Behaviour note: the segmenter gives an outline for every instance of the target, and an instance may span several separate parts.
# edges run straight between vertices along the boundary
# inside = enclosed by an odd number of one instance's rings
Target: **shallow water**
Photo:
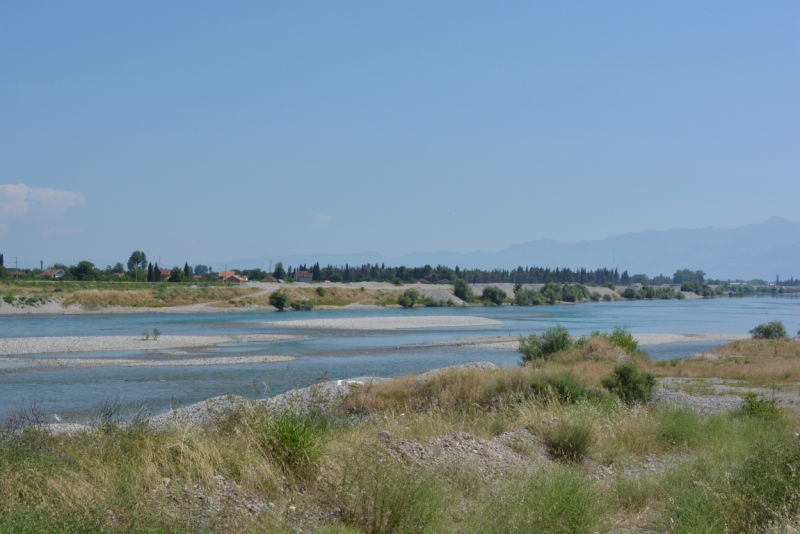
[[[508,336],[512,338],[561,323],[575,336],[624,326],[635,333],[747,333],[754,325],[781,319],[792,334],[800,328],[800,298],[785,297],[758,297],[683,301],[624,302],[528,307],[491,307],[321,311],[283,314],[260,312],[186,315],[175,314],[0,317],[0,337],[99,335],[139,335],[144,330],[160,329],[165,335],[199,335],[269,333],[292,333],[316,337],[273,343],[226,344],[210,349],[179,349],[185,357],[279,354],[298,357],[296,361],[281,363],[194,367],[113,367],[20,372],[9,372],[9,364],[0,369],[0,407],[10,408],[22,402],[40,401],[47,411],[57,413],[65,420],[82,420],[107,396],[117,397],[129,415],[144,406],[151,414],[225,393],[259,397],[309,385],[319,378],[337,379],[358,376],[397,376],[470,361],[488,361],[505,366],[517,365],[520,356],[516,352],[472,347],[419,347],[423,342],[470,337]],[[501,320],[501,325],[376,332],[296,329],[263,324],[267,321],[337,317],[471,315]],[[715,348],[720,342],[697,342],[644,347],[653,359],[672,359]],[[174,349],[163,351],[141,351],[50,354],[43,357],[150,358],[176,357]]]

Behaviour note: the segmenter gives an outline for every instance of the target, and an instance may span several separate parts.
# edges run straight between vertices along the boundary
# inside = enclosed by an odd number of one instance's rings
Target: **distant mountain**
[[[360,265],[366,263],[385,263],[392,266],[457,265],[463,268],[515,268],[519,266],[608,268],[618,268],[620,272],[627,270],[630,274],[643,273],[653,276],[659,274],[670,275],[681,268],[702,269],[712,278],[731,279],[745,279],[758,278],[773,280],[777,274],[781,279],[800,278],[800,223],[774,217],[760,224],[748,225],[733,229],[707,228],[628,233],[599,240],[567,243],[548,239],[516,244],[497,252],[483,252],[457,253],[453,252],[415,253],[392,257],[373,252],[333,255],[327,254],[313,255],[267,256],[227,262],[229,268],[267,267],[270,261],[282,261],[285,266],[304,264]]]

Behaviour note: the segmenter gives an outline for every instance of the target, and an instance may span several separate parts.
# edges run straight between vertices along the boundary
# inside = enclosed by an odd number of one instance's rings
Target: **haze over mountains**
[[[711,278],[728,279],[748,279],[757,278],[773,280],[777,274],[781,279],[800,278],[800,223],[774,217],[760,223],[729,229],[711,227],[696,229],[678,229],[629,233],[598,240],[567,243],[548,239],[520,243],[495,252],[478,251],[467,253],[448,252],[414,253],[392,257],[373,252],[350,254],[337,254],[266,256],[227,262],[228,268],[268,267],[269,262],[283,261],[284,266],[306,264],[360,265],[367,263],[383,263],[394,266],[446,265],[452,267],[489,269],[494,268],[515,268],[519,266],[609,268],[625,269],[631,274],[644,273],[650,276],[661,274],[670,275],[680,268],[701,269]]]

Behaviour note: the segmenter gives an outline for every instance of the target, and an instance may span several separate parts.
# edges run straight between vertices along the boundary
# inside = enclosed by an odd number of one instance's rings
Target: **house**
[[[51,268],[46,270],[45,270],[38,275],[40,277],[46,278],[59,279],[63,277],[65,273],[62,269]]]
[[[171,271],[170,269],[161,268],[159,269],[162,279],[166,279],[170,277]]]
[[[233,271],[224,270],[219,272],[218,273],[218,279],[223,281],[227,278],[231,276],[235,276],[237,274]]]
[[[270,275],[266,275],[262,280],[262,282],[269,283],[274,283],[278,281],[274,278],[274,277]]]
[[[312,283],[313,277],[312,273],[308,271],[296,271],[294,277],[296,281],[304,283]]]
[[[236,275],[234,274],[229,276],[223,280],[224,282],[235,283],[240,283],[247,282],[247,278],[246,276]]]

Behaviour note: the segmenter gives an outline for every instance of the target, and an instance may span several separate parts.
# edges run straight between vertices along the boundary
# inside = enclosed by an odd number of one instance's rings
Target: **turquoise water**
[[[281,354],[299,358],[285,363],[220,366],[132,368],[114,367],[16,373],[0,367],[0,407],[10,408],[22,402],[40,401],[46,410],[68,420],[81,420],[108,396],[117,397],[128,414],[144,406],[151,414],[225,393],[259,397],[309,385],[321,377],[335,379],[367,375],[394,376],[472,361],[487,361],[506,366],[518,365],[517,352],[469,347],[423,347],[420,343],[465,337],[516,336],[560,324],[576,335],[623,326],[636,333],[747,333],[754,325],[780,319],[793,335],[800,327],[800,299],[789,297],[759,297],[752,298],[676,301],[592,303],[560,306],[440,308],[276,313],[162,314],[0,317],[0,337],[99,335],[138,335],[145,329],[159,328],[165,335],[194,335],[272,333],[299,333],[316,337],[276,343],[227,344],[211,349],[186,350],[180,357]],[[488,326],[376,332],[312,331],[265,325],[264,321],[341,317],[376,316],[468,315],[492,318],[504,324]],[[718,346],[714,342],[664,345],[645,348],[654,359],[676,358]],[[126,352],[49,355],[45,357],[160,358],[174,351],[130,351]]]

